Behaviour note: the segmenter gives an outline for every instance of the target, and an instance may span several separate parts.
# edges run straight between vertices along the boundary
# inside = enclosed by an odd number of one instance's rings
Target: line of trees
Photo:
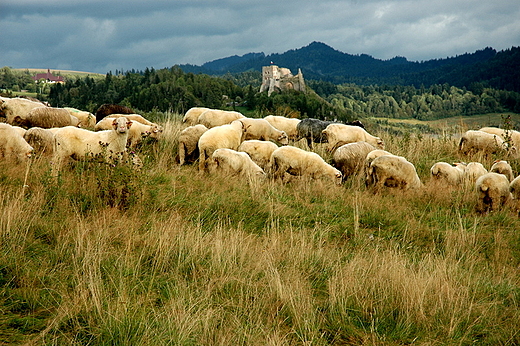
[[[368,116],[384,116],[392,118],[415,118],[421,120],[431,120],[461,115],[468,116],[479,114],[508,111],[520,113],[520,94],[516,92],[486,88],[481,88],[476,92],[444,84],[417,88],[413,86],[360,86],[353,84],[336,85],[325,82],[310,82],[309,85],[328,101],[337,107],[357,116],[363,115]]]
[[[63,84],[56,84],[51,86],[48,94],[40,94],[36,96],[58,107],[69,106],[94,112],[101,104],[110,103],[125,105],[144,112],[156,110],[183,113],[193,106],[203,106],[212,108],[231,109],[239,105],[251,115],[279,114],[298,117],[309,117],[347,121],[368,116],[374,116],[398,118],[415,118],[421,120],[430,120],[460,115],[468,116],[478,114],[509,111],[520,113],[520,93],[489,88],[475,84],[471,91],[446,84],[418,88],[413,86],[365,86],[353,84],[343,84],[337,85],[329,82],[308,80],[307,84],[309,91],[305,93],[290,91],[274,93],[268,98],[267,93],[258,93],[261,77],[260,73],[252,71],[236,74],[229,74],[219,77],[202,74],[187,73],[177,66],[169,68],[157,70],[148,68],[143,71],[128,71],[115,74],[109,73],[103,78],[82,77],[70,78]],[[24,82],[29,83],[30,75],[22,70],[15,73],[8,68],[1,68],[0,73],[0,86],[6,90]]]

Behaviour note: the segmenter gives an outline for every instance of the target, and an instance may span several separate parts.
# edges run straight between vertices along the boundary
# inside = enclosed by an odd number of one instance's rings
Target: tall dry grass
[[[374,194],[366,189],[361,179],[349,179],[341,188],[326,181],[295,180],[289,184],[246,182],[237,178],[201,175],[195,166],[176,166],[176,137],[182,128],[176,116],[165,121],[165,138],[159,143],[150,143],[139,152],[146,165],[140,173],[123,167],[113,168],[95,163],[80,163],[64,169],[58,184],[49,178],[50,167],[46,159],[36,159],[30,167],[2,165],[0,172],[0,272],[2,313],[0,343],[35,345],[385,345],[409,344],[436,345],[468,344],[511,345],[520,343],[519,282],[518,268],[520,263],[519,221],[514,212],[506,210],[483,216],[474,213],[475,197],[469,188],[446,189],[429,184],[427,170],[436,160],[457,160],[452,141],[439,138],[385,138],[389,150],[414,162],[426,187],[420,192]]]

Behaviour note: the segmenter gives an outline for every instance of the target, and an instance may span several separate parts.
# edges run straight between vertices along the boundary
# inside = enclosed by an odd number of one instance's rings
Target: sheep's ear
[[[130,128],[132,126],[133,122],[129,120],[128,122],[127,120],[127,127]]]

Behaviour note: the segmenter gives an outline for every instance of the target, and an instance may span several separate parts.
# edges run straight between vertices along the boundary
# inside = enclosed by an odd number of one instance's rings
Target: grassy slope
[[[458,160],[454,139],[381,134],[391,152],[405,156],[415,164],[426,188],[409,194],[385,193],[374,195],[356,178],[339,187],[324,181],[296,181],[290,184],[245,182],[237,178],[200,175],[195,166],[175,165],[176,139],[181,128],[177,119],[165,122],[165,140],[142,150],[146,168],[140,173],[94,164],[79,164],[64,172],[58,185],[48,179],[48,159],[36,160],[30,167],[3,165],[0,171],[0,271],[1,293],[0,344],[32,344],[205,345],[386,344],[520,344],[520,286],[518,270],[520,263],[520,219],[509,209],[483,216],[474,213],[475,196],[470,187],[449,188],[430,185],[427,169],[436,161]],[[487,158],[483,162],[488,168],[494,158]],[[320,146],[315,150],[330,159]],[[517,173],[520,168],[517,162],[512,162]]]
[[[88,75],[91,76],[100,76],[104,77],[106,75],[102,74],[89,72],[81,71],[66,70],[54,69],[50,69],[50,71],[53,75],[70,76],[76,76],[83,77]],[[16,70],[21,71],[25,71],[27,70],[31,73],[35,74],[40,73],[46,73],[48,69],[26,68],[22,68],[18,69],[13,69]]]

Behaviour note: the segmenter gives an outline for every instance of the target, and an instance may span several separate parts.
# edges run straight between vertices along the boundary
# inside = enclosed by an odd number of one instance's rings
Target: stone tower
[[[267,90],[269,97],[273,91],[290,90],[295,90],[305,92],[305,84],[301,69],[298,69],[298,73],[295,77],[288,68],[281,68],[275,65],[268,66],[262,66],[262,84],[260,88],[260,93]]]

